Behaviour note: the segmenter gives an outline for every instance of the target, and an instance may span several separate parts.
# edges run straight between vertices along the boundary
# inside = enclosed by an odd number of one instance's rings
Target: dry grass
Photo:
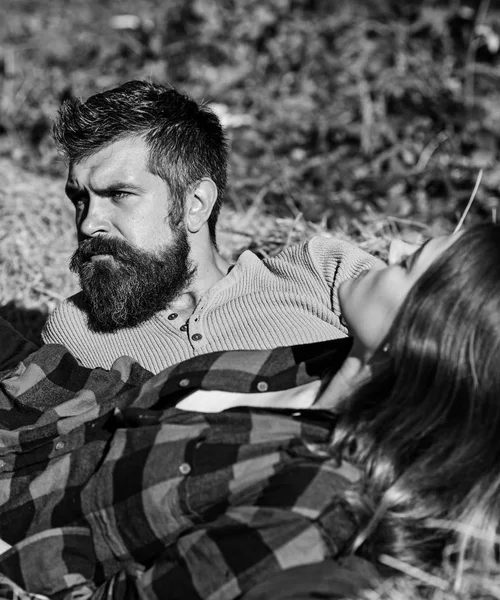
[[[60,181],[26,172],[7,159],[0,159],[0,313],[29,338],[36,341],[47,315],[61,299],[75,291],[76,284],[67,267],[68,258],[75,243],[75,236],[70,207],[62,201],[63,187]]]

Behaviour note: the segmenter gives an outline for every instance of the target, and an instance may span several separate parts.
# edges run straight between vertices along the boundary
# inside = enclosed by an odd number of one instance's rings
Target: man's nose
[[[94,237],[97,235],[108,234],[111,230],[111,222],[108,212],[100,199],[90,199],[82,215],[80,220],[77,220],[77,228],[79,238],[90,237]]]
[[[389,248],[388,261],[389,265],[397,264],[402,260],[412,254],[418,249],[420,245],[418,244],[409,243],[399,239],[395,239],[391,241]]]

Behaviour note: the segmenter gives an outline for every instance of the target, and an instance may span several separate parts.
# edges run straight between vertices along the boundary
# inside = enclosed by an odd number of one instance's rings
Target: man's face
[[[145,142],[139,138],[127,138],[113,143],[78,163],[70,165],[66,187],[67,195],[75,207],[76,213],[76,224],[79,242],[101,235],[126,240],[136,248],[149,251],[158,249],[171,241],[172,234],[168,219],[168,215],[172,200],[167,184],[159,177],[147,169],[148,149]]]
[[[70,268],[79,275],[82,289],[88,304],[89,327],[97,332],[111,331],[140,324],[168,306],[190,283],[195,271],[189,259],[189,243],[183,222],[174,228],[170,225],[168,217],[171,200],[166,183],[147,169],[147,147],[141,139],[126,139],[112,144],[77,164],[71,165],[66,188],[67,195],[75,206],[79,246],[72,258]]]

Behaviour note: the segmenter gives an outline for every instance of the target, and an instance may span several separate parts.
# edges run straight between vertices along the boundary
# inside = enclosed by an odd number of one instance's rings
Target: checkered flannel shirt
[[[326,450],[335,418],[324,411],[288,411],[238,408],[212,415],[178,410],[173,405],[194,389],[217,389],[253,393],[266,387],[268,391],[288,389],[319,378],[342,363],[350,347],[349,339],[270,351],[223,352],[197,357],[153,377],[130,359],[119,359],[111,371],[83,369],[61,346],[45,346],[22,361],[14,370],[3,371],[0,392],[0,537],[14,547],[0,556],[0,591],[10,591],[2,597],[39,594],[53,598],[91,598],[235,599],[268,575],[303,564],[308,564],[339,556],[356,531],[356,525],[342,498],[344,492],[358,476],[347,464],[339,467]]]

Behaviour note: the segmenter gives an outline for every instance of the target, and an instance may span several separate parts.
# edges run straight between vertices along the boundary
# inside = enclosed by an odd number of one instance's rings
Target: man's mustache
[[[137,256],[140,251],[132,246],[129,242],[118,238],[98,236],[94,238],[90,238],[81,242],[74,254],[73,260],[81,264],[89,261],[94,255],[109,255],[119,261],[126,263],[136,263]]]

